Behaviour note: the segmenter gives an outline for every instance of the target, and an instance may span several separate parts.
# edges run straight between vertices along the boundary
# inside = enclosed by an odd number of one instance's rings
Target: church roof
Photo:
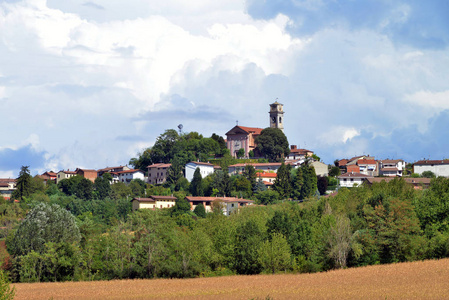
[[[247,127],[236,125],[238,126],[236,126],[226,133],[226,135],[238,134],[239,133],[238,130],[239,129],[245,133],[250,134],[256,135],[260,135],[262,130],[264,129],[260,128]]]

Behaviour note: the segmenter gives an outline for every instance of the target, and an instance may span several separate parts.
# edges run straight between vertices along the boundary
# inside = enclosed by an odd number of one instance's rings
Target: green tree
[[[112,192],[111,188],[111,184],[109,180],[103,176],[104,177],[97,177],[95,180],[94,184],[94,188],[98,195],[99,199],[104,199],[110,196]],[[112,176],[108,173],[105,173],[104,175],[109,174],[107,175]]]
[[[202,182],[202,178],[199,167],[198,169],[197,167],[194,173],[193,178],[190,184],[190,193],[194,196],[203,196],[204,194]]]
[[[426,178],[434,178],[437,176],[431,171],[425,171],[421,173],[421,177]]]
[[[140,154],[139,152],[136,158],[131,158],[129,162],[129,165],[133,166],[133,169],[139,169],[145,172],[147,171],[147,167],[153,163],[152,156],[152,152],[151,148],[148,148],[144,150]]]
[[[113,184],[111,187],[111,194],[113,198],[117,200],[118,199],[131,197],[132,193],[131,189],[126,184],[122,182],[120,182]]]
[[[236,156],[237,154],[237,158],[242,158],[245,154],[245,152],[243,148],[241,148],[237,151]]]
[[[263,235],[257,224],[254,220],[250,219],[243,224],[238,227],[236,233],[236,241],[234,251],[234,268],[238,274],[258,274],[262,270],[262,266],[258,258],[258,252],[262,243],[263,239]]]
[[[304,184],[303,170],[300,166],[300,168],[298,168],[293,171],[292,188],[292,192],[291,197],[296,200],[300,200],[302,195],[301,193],[303,184]]]
[[[78,183],[74,188],[75,188],[75,192],[74,194],[78,197],[85,200],[88,200],[92,199],[93,185],[92,181],[83,177],[82,177]]]
[[[317,178],[314,167],[310,165],[309,166],[308,160],[301,165],[301,168],[303,176],[303,184],[301,190],[301,199],[305,199],[314,195],[317,189]]]
[[[325,195],[326,193],[327,188],[328,184],[328,180],[327,177],[319,176],[318,175],[317,182],[317,187],[320,194],[321,195]]]
[[[271,239],[265,241],[261,246],[258,251],[258,258],[264,270],[273,273],[286,270],[291,266],[291,252],[290,247],[285,237],[280,233],[274,233],[271,235]]]
[[[45,243],[50,242],[60,243],[58,242],[77,243],[80,241],[80,233],[78,227],[72,214],[55,204],[51,205],[43,203],[39,203],[29,212],[23,221],[19,226],[13,237],[8,245],[8,250],[12,256],[18,256],[25,255],[32,251],[43,253]]]
[[[259,204],[267,205],[276,203],[280,200],[280,196],[278,192],[270,189],[263,191],[260,192],[255,195],[257,200],[256,202]]]
[[[4,271],[0,269],[0,300],[11,300],[14,298],[15,294],[15,288],[10,286],[8,279],[8,278],[4,272]]]
[[[22,166],[18,177],[16,183],[16,188],[12,194],[12,198],[22,200],[24,196],[25,197],[29,197],[31,193],[31,184],[32,178],[30,174],[29,167],[30,166]]]
[[[193,211],[198,217],[205,218],[206,216],[206,211],[204,205],[200,203],[201,204],[196,205],[195,209]]]
[[[242,173],[242,174],[250,183],[253,190],[256,185],[257,173],[255,167],[249,164],[247,164],[244,169]]]
[[[290,196],[291,190],[292,190],[291,185],[290,167],[288,164],[288,166],[283,163],[282,163],[277,172],[277,175],[273,185],[273,189],[278,192],[282,199]]]
[[[329,176],[335,177],[340,175],[341,173],[340,168],[336,166],[335,166],[331,168],[329,172]]]
[[[279,161],[289,154],[289,144],[287,139],[284,133],[280,129],[276,128],[264,128],[261,133],[256,139],[257,148],[263,156],[267,158],[271,161]]]

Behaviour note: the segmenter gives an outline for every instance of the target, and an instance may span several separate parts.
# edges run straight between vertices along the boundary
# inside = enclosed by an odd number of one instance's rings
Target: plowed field
[[[449,259],[428,261],[347,269],[314,274],[237,276],[188,279],[127,280],[81,282],[16,284],[16,299],[170,299],[264,299],[268,296],[272,299],[443,299],[449,299]]]

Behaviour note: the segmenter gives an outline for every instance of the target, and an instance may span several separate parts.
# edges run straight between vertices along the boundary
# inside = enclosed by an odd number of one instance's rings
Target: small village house
[[[185,167],[185,177],[190,183],[192,180],[194,175],[195,169],[199,168],[202,178],[204,178],[209,175],[213,173],[214,173],[214,165],[210,163],[199,162],[195,162],[194,161],[187,163]]]
[[[132,210],[145,209],[155,209],[170,208],[174,206],[177,198],[172,196],[157,196],[153,195],[146,198],[134,198],[131,200],[132,204]]]
[[[159,163],[157,164],[153,164],[148,166],[148,183],[153,185],[158,184],[162,184],[166,182],[168,170],[171,166],[171,164]]]

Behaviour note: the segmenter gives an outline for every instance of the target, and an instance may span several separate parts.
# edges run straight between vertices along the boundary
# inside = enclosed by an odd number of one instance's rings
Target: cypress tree
[[[190,193],[194,196],[203,196],[204,194],[202,183],[202,177],[199,168],[196,168],[192,181],[190,185]]]

